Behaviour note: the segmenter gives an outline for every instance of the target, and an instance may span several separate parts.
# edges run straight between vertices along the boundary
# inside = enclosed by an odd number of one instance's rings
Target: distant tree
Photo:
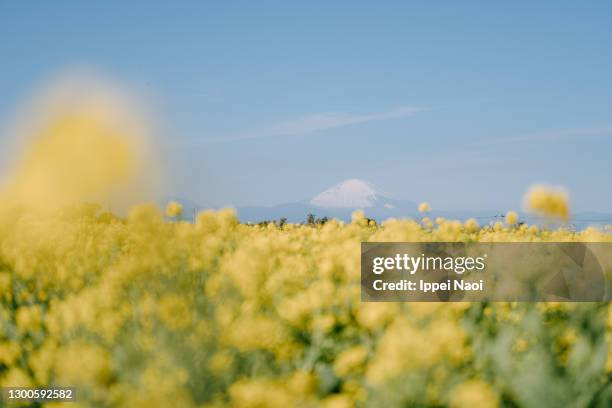
[[[313,225],[315,224],[316,218],[315,214],[309,213],[307,216],[307,224],[309,225]]]
[[[270,224],[276,225],[276,221],[274,220],[263,220],[257,223],[259,224],[256,225],[263,227],[268,226]]]
[[[317,220],[316,224],[322,225],[326,224],[329,220],[330,219],[326,216],[323,217],[318,219]]]
[[[281,219],[280,217],[279,224],[280,228],[284,228],[283,227],[287,222],[287,218],[283,217]]]

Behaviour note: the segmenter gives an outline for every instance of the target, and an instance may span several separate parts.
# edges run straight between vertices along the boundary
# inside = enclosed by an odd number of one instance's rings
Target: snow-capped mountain
[[[393,199],[385,196],[378,191],[373,185],[366,181],[352,178],[341,182],[315,195],[311,198],[298,202],[269,207],[238,207],[238,214],[242,222],[255,222],[267,219],[287,218],[291,222],[303,222],[309,214],[314,214],[318,217],[325,217],[349,220],[352,212],[359,209],[364,210],[367,216],[379,220],[391,217],[407,217],[414,216],[417,212],[417,206],[414,202]]]
[[[379,201],[378,193],[368,182],[357,179],[349,179],[338,184],[314,196],[309,202],[312,206],[326,208],[367,208],[372,207]]]

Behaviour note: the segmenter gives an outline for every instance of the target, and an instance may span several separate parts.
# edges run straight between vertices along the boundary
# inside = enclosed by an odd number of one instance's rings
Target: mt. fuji
[[[286,204],[270,207],[241,207],[237,208],[240,220],[244,222],[256,222],[273,219],[286,218],[291,222],[303,222],[309,214],[314,214],[319,217],[337,218],[343,220],[349,220],[352,212],[359,209],[364,210],[368,217],[382,220],[391,217],[409,217],[417,214],[417,206],[414,202],[392,199],[381,194],[376,188],[366,181],[353,178],[341,182],[317,194],[313,197],[299,202]]]
[[[373,207],[379,199],[377,191],[368,183],[362,180],[356,179],[349,179],[338,184],[318,194],[309,201],[310,204],[317,207],[330,208],[366,208]]]

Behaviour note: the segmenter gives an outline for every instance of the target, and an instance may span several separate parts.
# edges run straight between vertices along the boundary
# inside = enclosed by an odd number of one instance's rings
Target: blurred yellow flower
[[[178,217],[182,215],[183,213],[183,206],[179,203],[175,201],[172,201],[167,204],[165,211],[166,216],[174,218],[174,217]]]
[[[31,306],[22,307],[17,310],[16,319],[17,326],[23,331],[31,331],[38,330],[41,325],[41,319],[42,319],[40,307],[36,305]]]
[[[0,363],[5,365],[9,367],[13,365],[16,360],[18,359],[21,354],[21,348],[18,342],[14,341],[5,341],[0,343]]]
[[[273,381],[262,379],[253,379],[251,380],[242,380],[232,384],[229,391],[231,396],[232,406],[239,408],[281,407],[289,407],[294,406],[294,398],[291,393],[280,384]]]
[[[430,205],[426,202],[421,202],[418,207],[418,211],[422,213],[427,213],[431,211],[431,209]]]
[[[27,372],[23,369],[18,367],[12,367],[0,377],[0,386],[5,387],[32,387],[33,383]]]
[[[159,301],[157,309],[157,314],[161,322],[171,329],[176,330],[186,328],[191,322],[191,310],[184,296],[182,296],[171,294],[163,296]]]
[[[518,221],[519,216],[518,215],[515,211],[508,211],[505,216],[506,223],[509,225],[515,225]]]
[[[351,348],[344,351],[337,357],[333,367],[335,372],[339,376],[345,376],[358,369],[362,365],[366,358],[368,351],[364,346],[355,346]]]
[[[464,224],[466,231],[471,233],[475,232],[480,228],[479,224],[476,219],[472,218],[466,220]]]
[[[562,220],[567,220],[570,214],[569,205],[569,197],[567,192],[562,188],[543,185],[533,185],[527,192],[524,199],[525,206],[527,210],[540,214],[547,217],[558,218]]]
[[[362,226],[366,226],[368,223],[368,221],[363,210],[356,210],[352,212],[351,217],[351,222],[358,225]]]
[[[347,395],[341,394],[338,394],[330,396],[322,401],[320,406],[323,408],[354,408],[355,404],[351,397]]]
[[[495,408],[499,406],[499,398],[496,392],[492,389],[490,385],[480,380],[471,380],[461,384],[454,388],[451,392],[449,404],[450,408],[472,408],[476,407],[481,408]]]

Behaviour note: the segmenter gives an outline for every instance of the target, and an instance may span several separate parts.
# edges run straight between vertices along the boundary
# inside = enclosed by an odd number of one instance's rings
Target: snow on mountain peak
[[[378,199],[378,194],[374,188],[367,182],[359,179],[348,179],[322,192],[311,199],[309,203],[313,206],[331,208],[365,208],[372,207]]]

